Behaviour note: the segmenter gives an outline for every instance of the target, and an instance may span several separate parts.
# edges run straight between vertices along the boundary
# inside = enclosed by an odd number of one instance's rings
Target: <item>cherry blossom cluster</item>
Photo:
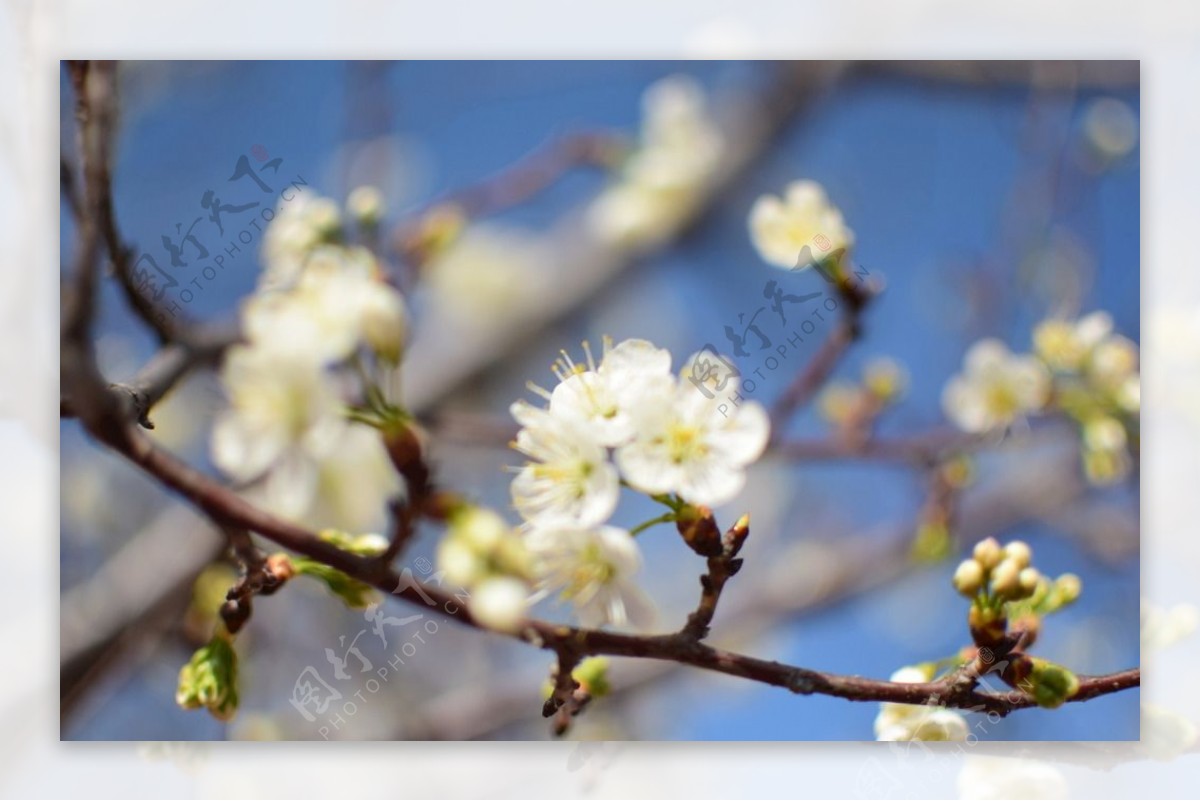
[[[572,603],[584,624],[643,624],[649,620],[649,605],[631,577],[642,561],[632,532],[607,524],[617,506],[622,485],[662,502],[668,511],[649,523],[678,521],[688,508],[717,506],[733,499],[746,483],[745,468],[764,452],[770,427],[765,410],[753,401],[725,411],[671,369],[671,353],[644,340],[631,339],[615,344],[606,339],[599,360],[586,343],[584,362],[576,362],[565,352],[554,368],[558,383],[550,390],[532,386],[546,405],[517,401],[510,410],[521,427],[512,446],[529,460],[518,470],[511,487],[514,507],[523,519],[522,536],[530,554],[538,597],[555,594]]]
[[[984,339],[974,344],[966,354],[963,371],[946,385],[942,400],[946,415],[962,430],[977,433],[1005,430],[1030,415],[1052,411],[1063,412],[1077,423],[1080,432],[1082,463],[1086,477],[1095,484],[1109,484],[1124,478],[1130,471],[1139,440],[1140,382],[1138,347],[1130,340],[1113,332],[1113,321],[1105,312],[1094,312],[1076,320],[1053,318],[1041,322],[1033,332],[1033,353],[1013,355],[999,339]]]
[[[389,284],[373,252],[350,238],[373,226],[383,204],[374,190],[360,189],[351,195],[352,229],[332,200],[303,195],[283,205],[264,236],[264,269],[257,289],[244,303],[239,314],[244,342],[228,350],[219,375],[229,403],[216,419],[210,440],[213,462],[260,504],[281,516],[319,526],[335,525],[360,530],[376,527],[387,498],[397,491],[398,483],[376,431],[355,421],[372,422],[394,407],[399,363],[405,343],[407,320],[403,296]]]

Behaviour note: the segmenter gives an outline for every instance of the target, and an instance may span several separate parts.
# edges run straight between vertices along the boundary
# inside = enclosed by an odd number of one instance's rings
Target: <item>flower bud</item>
[[[446,580],[452,585],[460,587],[470,587],[480,578],[483,571],[481,561],[467,542],[458,537],[449,536],[442,539],[437,548],[437,564],[439,569],[445,573]]]
[[[603,657],[593,657],[583,660],[572,672],[572,676],[579,684],[581,689],[594,698],[600,698],[609,693],[611,689],[608,677],[608,660]]]
[[[1014,540],[1006,545],[1003,550],[1004,558],[1013,560],[1017,564],[1019,568],[1026,568],[1030,565],[1032,556],[1031,550],[1027,543],[1019,540]]]
[[[210,642],[196,651],[188,662],[180,671],[176,697],[177,704],[185,709],[207,708],[214,717],[223,721],[231,720],[239,705],[237,656],[232,644],[232,638],[225,630],[219,629]]]
[[[305,217],[307,222],[320,239],[325,240],[334,237],[338,234],[341,225],[340,214],[336,203],[330,199],[321,197],[311,200],[304,208]]]
[[[979,562],[974,559],[968,559],[960,563],[953,576],[952,582],[957,591],[968,598],[973,598],[983,585],[984,575],[983,569]]]
[[[1020,591],[1019,575],[1020,569],[1015,561],[1008,559],[1003,559],[991,572],[990,578],[992,591],[995,595],[1009,599],[1016,598]]]
[[[513,632],[517,630],[524,616],[528,597],[528,591],[524,583],[514,578],[505,576],[498,576],[487,579],[478,585],[470,599],[469,606],[473,618],[483,626],[500,632]]]
[[[1058,597],[1060,606],[1072,603],[1079,598],[1082,588],[1081,580],[1077,575],[1069,573],[1059,576],[1055,582],[1054,589],[1055,593]]]
[[[903,368],[894,360],[886,358],[878,358],[867,364],[863,373],[863,382],[868,391],[883,402],[890,402],[895,400],[904,393],[907,385],[907,376]]]
[[[1073,672],[1059,665],[1033,657],[1031,671],[1025,683],[1029,692],[1039,706],[1046,708],[1057,708],[1077,693],[1079,688],[1079,681]]]
[[[350,214],[363,226],[370,227],[376,226],[384,214],[385,206],[384,199],[381,192],[374,186],[363,185],[354,189],[347,198],[346,207]]]
[[[363,339],[375,354],[381,359],[391,364],[398,363],[404,348],[407,331],[407,315],[402,297],[396,290],[385,284],[372,284],[365,293],[360,310]]]
[[[456,514],[450,523],[450,532],[452,536],[460,537],[474,550],[479,553],[488,553],[498,548],[503,540],[510,533],[510,527],[500,515],[492,510],[476,506],[471,506],[465,508]]]
[[[973,552],[975,560],[978,561],[985,571],[991,570],[1000,562],[1003,557],[1003,553],[999,544],[995,538],[989,537],[976,544]]]
[[[1028,567],[1020,571],[1018,579],[1020,593],[1019,598],[1027,598],[1033,595],[1036,591],[1041,580],[1041,574],[1036,568]]]
[[[723,547],[721,533],[709,508],[705,506],[689,506],[680,511],[677,521],[677,528],[687,545],[698,554],[707,557],[718,556],[723,553]]]

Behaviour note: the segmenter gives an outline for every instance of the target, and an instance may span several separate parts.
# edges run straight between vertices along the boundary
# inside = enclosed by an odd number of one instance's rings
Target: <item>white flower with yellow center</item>
[[[264,269],[259,282],[260,289],[273,289],[289,287],[297,280],[310,253],[321,244],[330,241],[340,230],[341,222],[338,206],[331,200],[306,191],[293,196],[292,200],[281,200],[275,216],[264,233],[262,251]]]
[[[1001,341],[994,339],[984,339],[972,346],[965,356],[963,372],[950,380],[943,393],[942,402],[947,416],[960,428],[969,432],[980,433],[1009,426],[1029,412],[1037,411],[1045,403],[1050,387],[1050,376],[1042,363],[1034,357],[1013,355]]]
[[[318,463],[336,446],[345,429],[341,403],[327,376],[317,365],[290,352],[238,345],[227,353],[220,376],[231,405],[218,416],[212,432],[211,451],[215,465],[240,484],[263,480],[260,491],[274,511],[293,517],[304,513],[312,499],[318,481]]]
[[[525,520],[536,523],[573,525],[587,527],[605,522],[616,508],[619,492],[619,480],[616,469],[609,463],[606,449],[596,441],[588,427],[519,401],[510,408],[513,416],[523,426],[512,447],[533,460],[522,468],[513,481],[511,489],[514,506]]]
[[[531,389],[549,400],[549,412],[557,417],[588,428],[599,443],[611,447],[628,440],[633,432],[632,413],[646,397],[670,392],[673,385],[670,353],[644,340],[630,339],[613,346],[607,337],[603,344],[604,354],[597,365],[589,345],[585,342],[586,363],[575,363],[565,351],[553,369],[559,382],[551,393],[531,384]]]
[[[1076,321],[1053,318],[1044,321],[1035,328],[1033,333],[1034,351],[1051,368],[1056,370],[1073,371],[1079,370],[1097,346],[1111,334],[1113,324],[1110,315],[1098,310]]]
[[[322,363],[334,363],[347,358],[364,342],[392,362],[398,359],[405,333],[405,314],[402,295],[382,280],[382,273],[373,256],[365,249],[323,245],[312,250],[290,287],[276,290],[262,290],[247,301],[242,314],[243,329],[249,342],[276,349],[287,349]]]
[[[581,623],[592,628],[606,624],[645,627],[653,620],[652,603],[632,578],[641,566],[641,556],[633,537],[626,530],[608,526],[588,528],[548,527],[534,526],[526,532],[526,545],[532,557],[538,598],[554,594],[572,604]]]
[[[633,414],[634,432],[632,440],[616,450],[616,460],[623,476],[633,487],[649,494],[676,493],[689,503],[715,506],[730,501],[745,484],[745,467],[757,459],[766,448],[770,425],[766,411],[756,402],[744,402],[732,408],[715,402],[685,380],[673,387],[671,391],[645,395]]]
[[[760,197],[751,208],[749,225],[752,243],[766,262],[778,267],[804,269],[812,265],[814,261],[802,262],[802,254],[806,246],[813,260],[819,260],[842,248],[849,250],[854,245],[854,234],[845,224],[841,211],[830,203],[822,186],[810,179],[790,183],[782,197],[767,195]]]
[[[672,234],[693,210],[705,186],[715,174],[723,146],[721,134],[710,118],[703,90],[696,80],[676,74],[651,85],[644,94],[642,129],[638,146],[626,161],[620,180],[599,195],[588,211],[588,222],[601,240],[619,247],[643,248],[661,241]]]
[[[965,741],[969,731],[965,718],[959,712],[938,706],[894,703],[883,703],[874,724],[877,741]],[[931,680],[930,671],[922,667],[905,667],[891,675],[891,681],[903,683],[922,683]]]

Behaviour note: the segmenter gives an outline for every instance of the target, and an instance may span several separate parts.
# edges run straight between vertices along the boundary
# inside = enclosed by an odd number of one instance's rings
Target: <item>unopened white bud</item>
[[[1027,567],[1020,571],[1018,578],[1019,586],[1021,593],[1021,597],[1029,597],[1033,595],[1036,590],[1041,580],[1041,573],[1035,568],[1031,567]]]
[[[1082,590],[1082,586],[1081,579],[1075,574],[1068,573],[1059,576],[1056,580],[1054,589],[1062,605],[1072,603],[1079,598]]]
[[[452,585],[459,587],[470,587],[481,577],[482,565],[479,558],[467,542],[457,537],[446,537],[439,544],[437,551],[437,561],[439,569],[445,573],[446,580]]]
[[[975,560],[978,561],[985,571],[993,569],[1000,561],[1003,557],[1003,553],[999,544],[995,538],[989,537],[976,544],[973,552]]]
[[[494,511],[479,507],[471,507],[457,514],[451,524],[451,534],[461,537],[476,553],[489,553],[498,548],[505,536],[509,534],[510,528],[504,519]]]
[[[374,284],[366,291],[360,310],[363,338],[378,357],[392,364],[397,363],[404,348],[407,330],[407,314],[402,297],[398,291],[388,285],[380,283]]]
[[[1004,559],[991,571],[991,591],[998,596],[1009,598],[1016,597],[1020,590],[1019,575],[1021,569],[1014,560]]]
[[[984,571],[979,562],[974,559],[969,559],[962,562],[955,571],[952,581],[957,591],[969,598],[974,597],[983,585]]]
[[[1027,543],[1019,540],[1014,540],[1006,545],[1003,550],[1003,554],[1004,558],[1013,560],[1021,569],[1026,568],[1031,564],[1032,554],[1031,550]]]
[[[352,191],[347,198],[346,207],[351,216],[361,224],[369,226],[377,224],[384,214],[385,208],[385,203],[381,192],[375,186],[359,186]]]
[[[470,612],[476,621],[487,628],[504,632],[512,632],[518,628],[524,616],[529,592],[523,582],[511,577],[500,576],[487,579],[476,588],[469,602]]]

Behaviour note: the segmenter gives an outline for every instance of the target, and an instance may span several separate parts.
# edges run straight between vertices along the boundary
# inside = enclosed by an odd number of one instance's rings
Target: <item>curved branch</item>
[[[1032,698],[1022,691],[998,692],[981,690],[957,676],[937,681],[909,684],[829,673],[762,659],[704,645],[691,634],[639,635],[573,627],[527,618],[511,636],[543,649],[585,656],[599,655],[633,657],[674,662],[788,689],[793,693],[826,695],[854,701],[923,704],[1002,714],[1036,705]],[[483,628],[451,594],[434,586],[415,584],[377,560],[356,556],[318,538],[314,533],[255,508],[233,491],[154,445],[138,430],[122,421],[84,420],[93,434],[218,521],[247,528],[289,549],[320,561],[370,585],[413,604],[428,605],[466,625]],[[1081,701],[1140,686],[1140,669],[1136,668],[1103,676],[1080,676],[1080,689],[1071,701]]]

